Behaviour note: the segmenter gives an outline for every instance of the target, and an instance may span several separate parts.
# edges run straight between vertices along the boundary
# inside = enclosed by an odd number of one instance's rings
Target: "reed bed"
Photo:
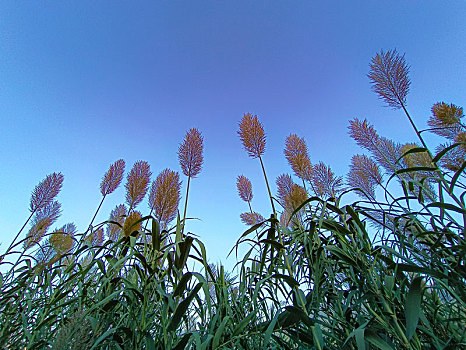
[[[112,210],[107,221],[93,225],[102,204],[123,182],[126,163],[120,159],[110,166],[100,184],[102,199],[87,229],[79,233],[72,222],[52,231],[52,226],[60,216],[60,203],[55,200],[63,182],[63,174],[51,173],[33,189],[30,202],[30,216],[0,259],[4,272],[0,276],[0,346],[6,349],[394,349],[457,349],[466,347],[465,193],[466,137],[462,108],[450,103],[434,103],[427,129],[419,130],[408,111],[407,103],[410,81],[404,56],[392,50],[378,53],[372,60],[368,76],[375,92],[385,104],[402,112],[412,125],[414,142],[403,145],[379,135],[369,121],[354,119],[349,122],[349,135],[366,153],[353,156],[347,177],[336,175],[328,164],[311,162],[304,138],[292,133],[285,141],[284,154],[293,173],[276,177],[277,194],[273,195],[266,169],[266,133],[258,117],[248,113],[240,120],[238,135],[248,155],[259,163],[270,197],[270,213],[259,213],[253,210],[253,183],[243,174],[236,179],[239,197],[248,205],[240,217],[248,227],[231,250],[238,262],[234,271],[210,264],[204,243],[186,229],[188,196],[191,181],[201,173],[203,162],[203,137],[198,129],[189,129],[178,151],[181,170],[188,180],[184,208],[179,209],[181,181],[178,172],[164,168],[151,183],[152,170],[146,161],[137,161],[126,176],[124,202]],[[431,132],[447,140],[432,151],[423,138],[425,132]],[[137,208],[149,192],[148,210]],[[243,256],[236,255],[240,246],[247,248]]]

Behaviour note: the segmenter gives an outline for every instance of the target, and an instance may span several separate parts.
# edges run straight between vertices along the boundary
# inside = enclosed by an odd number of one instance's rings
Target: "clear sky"
[[[98,185],[109,165],[121,157],[127,162],[127,172],[137,160],[149,161],[154,178],[166,166],[181,173],[177,157],[178,146],[188,128],[197,127],[205,137],[204,168],[192,182],[187,215],[201,220],[189,223],[188,230],[200,236],[212,261],[223,259],[245,228],[238,215],[249,208],[238,196],[235,181],[238,174],[251,178],[254,193],[253,208],[266,217],[270,215],[270,205],[258,161],[248,157],[237,136],[238,124],[244,113],[258,114],[267,132],[267,146],[264,161],[271,182],[283,172],[292,173],[283,156],[285,137],[294,132],[307,140],[312,162],[325,161],[339,175],[346,175],[352,154],[362,152],[347,135],[348,120],[367,117],[381,134],[401,142],[416,140],[403,113],[386,108],[371,90],[367,76],[370,59],[378,52],[395,48],[406,55],[412,84],[407,100],[409,109],[418,125],[425,126],[433,104],[442,101],[466,107],[466,46],[466,1],[234,1],[0,1],[0,8],[0,252],[4,251],[27,218],[31,190],[48,174],[59,170],[66,178],[58,199],[62,204],[62,214],[56,227],[73,221],[81,232],[86,229],[101,199]],[[124,190],[123,185],[106,199],[95,222],[105,221],[114,206],[124,202]],[[137,209],[149,213],[145,200]]]

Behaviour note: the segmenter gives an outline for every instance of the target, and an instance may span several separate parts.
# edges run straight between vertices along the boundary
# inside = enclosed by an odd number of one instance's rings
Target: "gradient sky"
[[[269,217],[270,207],[259,163],[247,156],[237,135],[238,123],[245,112],[257,114],[267,131],[267,148],[263,158],[271,183],[280,173],[291,172],[283,155],[285,137],[294,132],[307,140],[312,162],[325,161],[339,175],[346,175],[352,154],[363,153],[347,135],[348,121],[356,117],[368,119],[381,134],[403,143],[416,140],[402,112],[385,107],[371,90],[367,76],[370,59],[378,52],[395,48],[405,56],[410,67],[411,91],[407,99],[409,109],[419,127],[425,128],[432,104],[442,101],[466,107],[466,26],[464,22],[466,2],[462,1],[234,1],[1,1],[0,6],[0,200],[0,253],[4,251],[29,215],[28,209],[31,191],[48,174],[59,170],[66,178],[58,199],[62,204],[62,214],[55,227],[74,221],[80,232],[86,229],[101,199],[99,184],[109,165],[121,157],[127,162],[127,172],[138,159],[150,162],[153,178],[166,167],[181,172],[177,157],[178,146],[189,128],[198,127],[205,139],[204,168],[192,182],[187,215],[201,219],[189,223],[187,229],[201,237],[212,261],[225,260],[226,255],[245,228],[238,215],[249,208],[237,195],[235,179],[241,173],[252,180],[254,194],[253,209]],[[124,202],[124,190],[123,185],[107,198],[96,220],[102,223],[116,205]],[[137,209],[149,213],[145,200]]]

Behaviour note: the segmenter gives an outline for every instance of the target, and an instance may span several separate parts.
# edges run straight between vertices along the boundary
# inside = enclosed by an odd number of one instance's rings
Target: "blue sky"
[[[187,215],[201,219],[190,223],[187,229],[201,237],[213,262],[223,259],[245,228],[238,215],[249,208],[236,194],[236,175],[243,174],[252,180],[254,194],[253,209],[269,217],[270,207],[259,163],[247,156],[237,135],[238,123],[244,113],[258,114],[268,135],[264,162],[271,181],[284,172],[292,173],[283,156],[285,137],[294,132],[307,140],[312,162],[325,161],[339,175],[346,175],[352,154],[362,152],[347,135],[348,121],[355,117],[368,119],[382,135],[404,142],[416,140],[402,112],[386,108],[372,91],[367,76],[370,59],[378,52],[395,48],[405,56],[410,66],[411,90],[407,100],[409,109],[418,125],[424,128],[433,104],[440,101],[466,106],[464,54],[466,50],[465,1],[339,1],[335,2],[287,1],[1,1],[0,6],[0,175],[0,252],[5,249],[28,216],[30,194],[35,185],[48,174],[58,170],[65,175],[64,187],[58,198],[64,209],[56,227],[73,221],[81,232],[86,229],[100,201],[99,183],[109,165],[121,157],[127,162],[127,172],[136,160],[148,160],[154,177],[166,167],[180,172],[176,151],[186,131],[196,126],[205,138],[204,167],[198,178],[192,181]],[[95,222],[105,221],[113,207],[125,201],[122,186],[106,200]],[[147,204],[145,200],[138,208],[147,214]]]

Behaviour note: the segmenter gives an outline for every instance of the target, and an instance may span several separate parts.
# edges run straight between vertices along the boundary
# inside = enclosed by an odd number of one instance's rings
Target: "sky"
[[[279,174],[292,172],[283,155],[285,138],[293,132],[306,139],[312,163],[322,161],[330,165],[337,175],[346,176],[352,155],[363,152],[348,135],[349,119],[366,117],[380,134],[402,143],[416,140],[410,125],[401,112],[386,107],[371,90],[367,76],[370,59],[381,50],[398,49],[410,66],[411,89],[407,99],[408,108],[418,126],[425,127],[433,104],[442,101],[466,107],[466,68],[464,61],[466,50],[465,1],[242,1],[0,1],[0,14],[0,253],[4,252],[27,218],[31,191],[48,173],[62,172],[65,178],[62,191],[57,198],[62,205],[62,214],[54,228],[74,221],[80,233],[86,230],[101,199],[99,184],[110,164],[121,158],[125,160],[127,173],[137,160],[146,160],[151,166],[153,180],[165,167],[181,172],[176,152],[187,130],[198,127],[204,138],[204,165],[200,174],[190,184],[188,216],[198,218],[189,222],[187,228],[205,243],[210,261],[233,265],[235,260],[225,258],[246,227],[240,221],[239,214],[249,209],[236,192],[236,177],[241,174],[250,178],[253,186],[252,208],[268,218],[271,210],[259,162],[247,156],[237,134],[239,121],[246,112],[257,116],[265,128],[267,143],[263,160],[274,192],[274,180]],[[112,208],[125,201],[124,185],[107,197],[94,223],[106,221]],[[145,201],[136,208],[147,214],[148,207]],[[187,181],[183,175],[183,195]]]

